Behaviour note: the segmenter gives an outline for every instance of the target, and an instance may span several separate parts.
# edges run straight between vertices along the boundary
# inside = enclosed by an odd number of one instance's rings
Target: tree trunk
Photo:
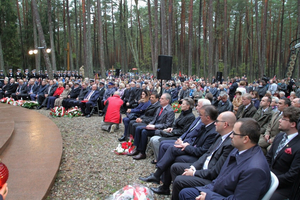
[[[155,74],[155,59],[156,61],[154,47],[153,43],[152,28],[152,24],[151,9],[150,0],[147,0],[148,13],[149,27],[149,37],[151,52],[151,61],[153,74]]]
[[[154,0],[155,9],[154,14],[154,22],[155,28],[154,33],[155,31],[154,42],[154,50],[155,54],[154,52],[155,58],[155,69],[153,71],[153,75],[156,76],[157,74],[158,58],[158,31],[159,27],[158,22],[158,0]]]
[[[168,28],[168,36],[167,34],[168,38],[168,55],[172,56],[172,39],[173,25],[172,27],[173,21],[173,0],[169,0],[169,13]]]
[[[36,24],[39,35],[40,40],[42,47],[47,47],[46,44],[45,37],[44,39],[44,34],[42,29],[42,25],[40,19],[39,13],[38,12],[37,5],[35,0],[33,0],[31,1],[32,5],[33,14],[35,17]],[[49,57],[46,51],[46,49],[42,49],[43,54],[47,71],[50,72],[52,72],[52,69]],[[49,78],[52,79],[53,79],[53,73],[49,73]]]
[[[72,53],[73,51],[72,37],[71,30],[70,18],[69,9],[69,0],[66,0],[67,16],[67,20],[68,34],[69,38],[68,36],[69,48],[69,64],[70,66],[69,67],[71,68],[67,69],[72,71],[74,70],[73,59]]]
[[[201,25],[202,15],[202,0],[200,0],[199,7],[199,18],[198,31],[197,44],[197,48],[196,65],[196,75],[200,77],[200,73],[201,61],[201,36],[202,38],[201,33],[201,27],[202,23]]]
[[[87,0],[86,3],[86,15],[85,15],[87,23],[85,39],[85,48],[86,56],[85,71],[85,77],[93,78],[93,72],[92,55],[91,38],[91,15],[90,10],[91,4],[91,0]]]
[[[263,71],[261,70],[262,66],[261,51],[261,44],[260,31],[258,21],[258,17],[255,18],[256,22],[256,33],[257,49],[258,65],[259,73],[259,77],[262,77],[263,74],[262,73]],[[258,13],[258,0],[255,0],[255,16],[259,16]]]
[[[265,0],[264,7],[264,19],[263,23],[262,38],[262,53],[261,60],[262,58],[262,63],[261,63],[262,65],[260,69],[260,75],[261,75],[265,74],[266,62],[266,48],[267,32],[267,19],[268,15],[267,17],[268,12],[267,14],[268,8],[268,0]]]
[[[25,61],[26,61],[25,57],[23,43],[24,45],[23,41],[22,26],[20,14],[19,5],[18,0],[16,0],[17,9],[19,24],[20,38],[21,44],[21,48],[22,62],[22,66],[24,69],[25,65]]]
[[[280,41],[279,55],[280,53],[279,58],[279,74],[281,74],[281,77],[285,77],[285,65],[283,63],[283,58],[284,52],[282,50],[283,46],[282,48],[283,40],[282,42],[283,32],[283,28],[284,8],[285,0],[282,0],[282,10],[281,15],[282,13],[281,19],[280,36],[279,43]]]
[[[192,58],[193,50],[192,52],[193,48],[193,41],[192,43],[193,39],[193,0],[190,0],[189,11],[189,43],[188,64],[188,76],[192,76]]]
[[[103,33],[102,16],[102,12],[100,0],[97,0],[97,5],[98,13],[97,11],[98,17],[98,33],[99,31],[98,37],[100,49],[99,50],[99,56],[101,68],[101,74],[104,75],[105,73],[105,68],[106,70],[104,59],[104,50],[103,37]]]
[[[297,9],[298,16],[297,21],[298,22],[297,25],[298,25],[297,30],[297,38],[300,38],[300,0],[298,0]],[[298,60],[297,58],[298,62],[298,68],[297,66],[298,72],[298,77],[297,77],[299,81],[300,75],[300,54],[298,54]]]
[[[227,32],[228,28],[227,30],[228,25],[227,12],[227,0],[224,0],[224,67],[223,74],[224,72],[224,77],[227,78],[228,74],[228,68],[227,64],[228,60],[228,41]]]
[[[77,11],[77,0],[74,0],[74,4],[75,20],[75,25],[74,23],[75,29],[75,52],[76,56],[75,63],[75,70],[79,70],[79,47],[78,43],[79,39],[78,34],[78,21],[77,16],[78,18]]]
[[[208,56],[209,60],[208,77],[212,77],[212,69],[214,65],[213,64],[213,53],[214,41],[213,24],[213,0],[209,0],[209,11],[208,9],[209,17],[209,54]]]
[[[182,73],[185,66],[185,50],[184,46],[185,40],[185,0],[180,1],[182,2],[181,9],[181,24],[180,47],[180,54],[181,56],[180,61],[180,65],[179,69]]]
[[[1,70],[5,71],[4,62],[3,51],[2,47],[1,34],[0,35],[0,70]]]
[[[161,0],[160,17],[161,15],[160,23],[161,21],[161,49],[162,55],[166,55],[167,53],[167,47],[166,45],[167,41],[166,37],[167,35],[165,23],[166,22],[165,17],[165,0]]]
[[[34,14],[33,15],[32,17],[33,21],[33,28],[34,44],[34,48],[37,49],[38,45],[39,47],[38,38],[37,31],[36,22]],[[38,53],[39,54],[35,54],[35,67],[36,71],[38,71],[39,73],[40,69],[40,54]]]
[[[55,49],[53,33],[52,19],[51,14],[51,0],[47,0],[48,8],[48,17],[49,29],[50,41],[51,51],[52,67],[55,72],[57,70],[56,67],[56,66]],[[48,72],[53,74],[52,72]]]

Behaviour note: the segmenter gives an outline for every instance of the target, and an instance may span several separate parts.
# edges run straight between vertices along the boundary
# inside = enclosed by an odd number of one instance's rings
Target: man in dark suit
[[[62,106],[66,108],[66,110],[68,106],[67,105],[70,100],[74,100],[75,99],[79,96],[81,88],[80,87],[79,81],[78,83],[77,80],[74,84],[74,88],[71,91],[67,97],[68,98],[63,99],[62,104]]]
[[[279,181],[279,185],[277,189],[273,195],[271,199],[274,200],[279,200],[291,198],[293,183],[297,181],[296,178],[300,170],[300,137],[298,133],[297,127],[297,123],[300,116],[300,109],[293,107],[288,107],[283,110],[283,117],[279,121],[279,130],[283,132],[278,134],[274,140],[273,144],[267,154],[267,160],[269,164],[271,170],[277,177]]]
[[[92,86],[92,90],[90,90],[90,92],[86,94],[83,101],[79,105],[83,114],[83,116],[86,116],[87,118],[91,116],[90,109],[91,106],[95,106],[96,103],[99,96],[99,91],[97,89],[97,85],[95,84],[93,85]]]
[[[227,111],[231,111],[233,110],[233,106],[231,102],[229,101],[229,97],[227,93],[225,91],[221,91],[223,92],[220,92],[218,99],[217,108],[218,112],[221,113]]]
[[[201,187],[185,188],[179,194],[179,198],[183,200],[192,199],[239,199],[248,200],[261,199],[268,190],[271,182],[270,171],[265,157],[261,149],[257,144],[260,136],[259,127],[258,123],[254,119],[246,118],[242,118],[236,122],[233,128],[233,133],[231,134],[232,144],[235,148],[230,153],[222,167],[218,177],[209,184]]]
[[[137,103],[136,99],[137,91],[138,93],[136,86],[135,88],[136,84],[133,82],[132,82],[128,85],[130,85],[129,96],[129,98],[126,104],[127,108],[134,108],[136,103]]]
[[[236,78],[233,78],[232,80],[232,84],[229,88],[229,94],[231,103],[232,102],[235,95],[236,90],[238,87],[238,85],[236,81]]]
[[[105,86],[104,82],[100,82],[99,85],[99,100],[98,105],[99,103],[99,109],[102,110],[104,109],[104,105],[102,101],[104,96],[105,92],[106,91],[104,86]]]
[[[148,140],[148,136],[152,137],[155,133],[155,130],[158,129],[162,130],[171,126],[172,126],[173,122],[174,122],[175,116],[174,112],[171,106],[170,107],[171,98],[170,94],[166,93],[165,93],[161,96],[160,101],[161,109],[158,109],[154,118],[147,126],[139,126],[136,128],[134,140],[134,146],[137,146],[136,147],[132,153],[128,154],[129,156],[133,156],[133,159],[138,160],[147,158],[145,153],[147,145]]]
[[[19,82],[18,87],[15,93],[12,94],[12,98],[15,98],[13,99],[18,100],[22,98],[23,100],[23,98],[26,99],[27,95],[27,86],[25,85],[23,80],[21,78],[18,82],[18,84]]]
[[[193,143],[181,142],[169,147],[163,155],[160,152],[156,166],[157,168],[156,172],[145,178],[140,177],[139,179],[143,181],[150,182],[154,182],[159,183],[160,177],[164,173],[163,180],[170,185],[171,180],[169,169],[174,162],[181,162],[190,163],[194,162],[207,151],[219,135],[216,131],[214,121],[217,119],[218,113],[215,107],[211,105],[204,106],[198,111],[201,118],[201,120],[204,125],[201,126],[200,130],[196,139]],[[160,193],[162,192],[167,195],[170,193],[169,188],[156,188],[153,190]]]
[[[68,109],[72,107],[79,106],[81,102],[87,94],[89,92],[87,88],[87,85],[84,81],[81,85],[81,89],[80,89],[78,97],[75,99],[68,99],[67,102],[64,103],[64,107],[67,109]]]
[[[128,134],[133,136],[134,138],[135,134],[135,131],[136,127],[141,126],[145,126],[151,122],[153,120],[158,109],[160,109],[159,96],[160,98],[159,94],[155,93],[157,94],[151,94],[150,98],[151,104],[146,110],[144,114],[135,120],[130,121],[129,125]]]
[[[53,80],[50,80],[48,86],[44,92],[44,94],[43,95],[39,95],[38,98],[38,102],[42,102],[39,107],[36,108],[38,109],[42,109],[40,108],[46,107],[48,99],[48,97],[53,96],[54,93],[57,88],[57,86],[58,85],[54,84]]]
[[[173,182],[172,199],[177,200],[179,193],[183,188],[190,187],[205,185],[211,183],[218,175],[227,157],[234,147],[231,144],[231,138],[229,137],[232,132],[236,119],[234,113],[228,111],[220,114],[215,122],[216,130],[221,136],[216,141],[209,149],[206,153],[201,156],[196,162],[192,163],[174,163],[171,167],[171,173]],[[156,189],[151,188],[156,194],[160,188]]]
[[[44,94],[48,86],[47,83],[48,82],[44,79],[43,81],[42,79],[42,84],[39,85],[36,91],[37,92],[30,95],[32,101],[34,101],[38,99],[38,96],[44,96]],[[42,103],[42,101],[38,102],[39,104],[40,106]]]
[[[252,103],[252,98],[251,94],[246,93],[242,95],[242,105],[238,107],[237,113],[236,115],[237,119],[244,118],[249,118],[253,117],[257,110],[253,104]]]
[[[31,78],[28,83],[27,90],[28,97],[30,100],[30,95],[34,94],[34,92],[35,94],[38,88],[38,85],[35,84],[35,79],[33,78]]]
[[[4,97],[11,97],[12,94],[15,93],[18,86],[15,82],[15,79],[13,78],[11,78],[5,92],[4,93]]]

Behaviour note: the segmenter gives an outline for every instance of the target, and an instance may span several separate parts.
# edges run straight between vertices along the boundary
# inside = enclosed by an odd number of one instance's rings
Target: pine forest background
[[[300,37],[300,0],[180,0],[149,0],[145,1],[137,0],[0,0],[0,68],[6,71],[10,68],[15,68],[45,70],[67,70],[68,66],[70,70],[77,70],[84,65],[85,76],[92,77],[94,71],[104,74],[107,69],[120,69],[126,72],[136,67],[141,72],[148,72],[156,74],[158,55],[173,55],[173,72],[208,77],[215,75],[217,71],[222,71],[224,76],[246,75],[252,80],[265,74],[270,77],[277,76],[283,78],[286,69],[290,51],[289,43]],[[52,48],[52,53],[48,54],[42,48],[36,56],[27,54],[29,50],[38,47]],[[293,77],[299,78],[300,73],[298,61]]]

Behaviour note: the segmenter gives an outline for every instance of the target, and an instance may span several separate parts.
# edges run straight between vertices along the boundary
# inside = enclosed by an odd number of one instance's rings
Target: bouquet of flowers
[[[62,106],[58,106],[60,107],[53,107],[55,108],[51,109],[50,114],[51,116],[56,117],[63,117],[66,113],[66,111],[64,107]]]
[[[174,102],[173,104],[172,102],[172,107],[174,112],[177,113],[181,113],[181,106],[178,102]]]
[[[130,135],[130,139],[126,142],[124,142],[120,143],[116,149],[114,149],[114,153],[116,153],[118,155],[125,155],[132,152],[134,148],[133,144],[133,140],[134,140],[132,135]]]
[[[127,185],[121,189],[116,192],[107,199],[111,200],[154,200],[154,196],[152,191],[149,188],[142,185],[136,184],[132,185]]]
[[[30,109],[34,108],[34,107],[39,105],[38,102],[34,101],[25,101],[24,103],[23,101],[22,107]]]
[[[13,104],[15,106],[22,106],[24,102],[23,100],[16,100],[18,101],[14,101]]]
[[[6,103],[8,98],[6,97],[1,99],[1,103]]]
[[[80,109],[76,106],[77,107],[75,107],[68,109],[68,110],[65,114],[65,116],[68,116],[70,118],[81,116],[82,116],[82,113]]]

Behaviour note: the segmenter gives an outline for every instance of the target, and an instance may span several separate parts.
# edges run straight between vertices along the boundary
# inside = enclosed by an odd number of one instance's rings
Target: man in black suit
[[[18,84],[19,82],[18,87],[15,93],[12,93],[12,98],[16,99],[14,100],[24,99],[27,97],[27,86],[25,85],[23,80],[21,78],[18,82]]]
[[[128,134],[133,136],[134,138],[135,134],[135,131],[136,127],[141,126],[145,126],[151,122],[154,118],[157,111],[160,107],[159,98],[159,94],[155,93],[157,94],[151,94],[150,98],[151,104],[146,110],[144,114],[135,120],[130,121],[129,125]]]
[[[88,92],[89,92],[87,88],[87,85],[84,81],[81,86],[81,89],[80,89],[78,97],[75,99],[68,99],[68,100],[64,105],[65,108],[68,109],[72,107],[79,106],[81,101],[82,101]]]
[[[158,161],[156,165],[157,169],[155,173],[150,175],[145,178],[140,177],[139,179],[143,181],[159,183],[161,175],[163,175],[164,182],[168,183],[170,185],[171,180],[169,173],[169,169],[174,162],[181,162],[190,163],[194,162],[201,156],[206,153],[209,148],[217,138],[219,135],[216,131],[214,121],[218,118],[218,113],[215,107],[211,105],[205,105],[198,111],[201,118],[201,122],[205,125],[202,125],[199,133],[195,141],[191,144],[186,142],[177,143],[173,146],[170,146],[164,154],[165,155],[159,155]],[[158,193],[168,195],[170,192],[169,188],[151,188]]]
[[[297,123],[300,116],[300,109],[293,107],[288,107],[283,110],[283,117],[279,121],[279,128],[282,132],[278,134],[274,140],[272,145],[267,155],[267,160],[269,164],[270,169],[277,177],[279,181],[279,185],[277,189],[273,195],[271,199],[274,200],[279,200],[291,198],[293,183],[297,181],[296,179],[298,174],[300,170],[300,137],[297,128]]]
[[[97,85],[95,84],[93,85],[92,86],[92,90],[89,91],[84,98],[84,100],[80,102],[80,104],[79,105],[83,114],[83,116],[90,117],[91,117],[90,108],[91,106],[95,106],[96,103],[99,96],[99,91],[97,89]]]
[[[172,126],[173,122],[174,122],[175,116],[174,112],[171,106],[170,107],[171,98],[170,94],[166,93],[165,93],[161,96],[160,101],[161,109],[158,109],[154,118],[147,126],[138,126],[135,131],[134,144],[136,147],[132,153],[128,154],[129,156],[133,156],[133,159],[138,160],[147,158],[145,153],[147,145],[148,140],[148,136],[152,137],[155,133],[155,130],[158,129],[162,130],[171,126]]]
[[[15,82],[15,79],[13,78],[11,78],[8,85],[6,90],[4,94],[4,97],[11,97],[12,94],[15,93],[18,86]]]
[[[133,82],[132,82],[128,85],[130,85],[129,98],[127,103],[126,104],[127,108],[132,108],[136,107],[137,101],[136,102],[137,93],[138,91],[136,87],[135,88],[136,84]]]
[[[78,83],[77,80],[74,84],[74,88],[71,91],[67,97],[67,98],[64,99],[62,103],[62,106],[66,108],[67,110],[68,108],[68,106],[67,105],[70,100],[74,100],[75,99],[79,96],[81,88],[80,87],[79,81]]]
[[[99,107],[100,108],[98,109],[103,111],[104,107],[104,102],[102,101],[104,96],[105,92],[106,91],[104,86],[105,86],[104,82],[100,82],[99,85],[99,99],[98,103]],[[100,115],[102,116],[105,114],[101,115],[103,114]]]
[[[6,90],[7,89],[9,84],[8,83],[8,79],[6,79],[2,82],[4,82],[1,88],[0,89],[0,98],[1,100],[4,96],[4,94]]]
[[[196,162],[192,163],[174,163],[171,167],[171,173],[173,182],[172,199],[177,200],[179,193],[183,188],[190,187],[205,185],[211,183],[218,175],[227,157],[234,147],[231,144],[231,138],[229,137],[232,132],[236,119],[234,113],[228,111],[220,114],[215,122],[216,127],[216,131],[220,134],[221,137],[219,137],[206,153],[201,156]],[[165,182],[164,181],[164,185],[157,188],[150,188],[156,193],[162,192],[166,190],[164,186]],[[169,186],[166,187],[169,189]]]
[[[48,99],[48,97],[53,96],[54,93],[57,88],[57,85],[53,83],[55,82],[52,80],[50,80],[48,86],[44,92],[44,94],[43,95],[39,95],[38,98],[38,102],[42,102],[39,107],[36,108],[38,109],[42,109],[40,108],[46,107]]]

